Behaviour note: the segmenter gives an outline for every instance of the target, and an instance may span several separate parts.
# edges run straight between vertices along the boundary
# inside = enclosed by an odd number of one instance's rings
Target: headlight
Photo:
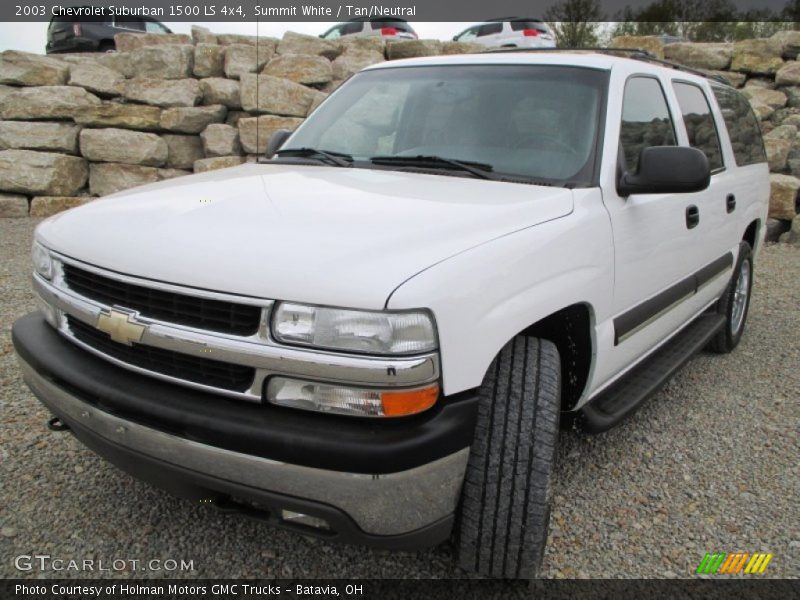
[[[439,395],[439,385],[434,383],[422,388],[399,390],[380,390],[319,383],[282,377],[274,377],[268,382],[266,395],[268,403],[294,408],[353,416],[376,417],[397,417],[415,414],[426,410],[435,404]]]
[[[35,272],[46,279],[51,279],[53,270],[52,261],[49,251],[35,241],[32,247],[32,261]]]
[[[390,312],[364,311],[303,305],[288,303],[280,303],[273,317],[272,334],[279,342],[336,350],[375,354],[413,354],[436,350],[436,334],[431,316],[424,311]]]

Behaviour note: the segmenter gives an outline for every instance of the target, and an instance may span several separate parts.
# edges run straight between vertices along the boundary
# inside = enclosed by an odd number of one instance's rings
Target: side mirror
[[[267,158],[271,158],[281,147],[293,132],[290,130],[282,129],[274,132],[268,142],[265,154]]]
[[[638,170],[635,174],[623,171],[617,180],[617,191],[622,198],[634,194],[689,193],[706,189],[710,181],[710,170],[707,158],[701,151],[695,148],[676,146],[655,146],[645,148],[641,151]]]

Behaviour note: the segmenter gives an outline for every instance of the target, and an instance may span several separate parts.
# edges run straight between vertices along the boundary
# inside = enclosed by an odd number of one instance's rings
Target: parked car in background
[[[46,53],[85,52],[109,52],[115,50],[114,35],[124,32],[133,33],[173,33],[168,27],[159,21],[145,17],[124,17],[124,20],[113,17],[92,20],[79,17],[59,16],[53,18],[50,22],[47,34]]]
[[[681,43],[690,42],[687,38],[679,36],[667,34],[663,34],[658,37],[662,44],[666,45],[676,43]]]
[[[360,37],[377,36],[388,37],[400,39],[417,39],[418,37],[416,33],[413,29],[406,21],[399,19],[355,19],[335,25],[320,36],[322,38],[328,40],[335,40],[345,36],[356,36]]]
[[[512,19],[497,19],[491,20],[471,26],[454,37],[453,41],[470,42],[476,42],[491,48],[547,48],[556,46],[555,36],[547,24],[538,19],[510,18]]]

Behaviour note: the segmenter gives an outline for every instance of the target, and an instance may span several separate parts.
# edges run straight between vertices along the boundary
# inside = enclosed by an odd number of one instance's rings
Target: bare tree
[[[600,7],[599,0],[564,0],[560,3],[552,6],[545,12],[544,17],[553,30],[559,47],[590,47],[598,45],[599,37],[598,27],[604,19]]]

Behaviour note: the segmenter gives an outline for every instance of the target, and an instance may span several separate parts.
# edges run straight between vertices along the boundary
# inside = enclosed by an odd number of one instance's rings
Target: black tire
[[[551,474],[553,469],[560,411],[560,362],[557,348],[551,341],[519,336],[508,343],[494,360],[481,386],[476,431],[465,476],[456,535],[459,564],[465,570],[487,576],[506,578],[533,578],[538,575],[548,535],[551,495]]]
[[[713,338],[708,347],[712,351],[718,353],[729,353],[738,345],[744,331],[750,303],[753,279],[753,263],[751,246],[746,242],[740,242],[738,257],[730,282],[725,291],[718,301],[717,308],[718,313],[724,315],[726,319],[724,328]],[[746,294],[741,318],[737,319],[736,307],[737,303],[737,286],[739,293],[743,291],[739,285],[740,277],[747,271]]]
[[[111,53],[116,52],[115,41],[105,40],[100,43],[98,47],[99,52],[107,53]]]

